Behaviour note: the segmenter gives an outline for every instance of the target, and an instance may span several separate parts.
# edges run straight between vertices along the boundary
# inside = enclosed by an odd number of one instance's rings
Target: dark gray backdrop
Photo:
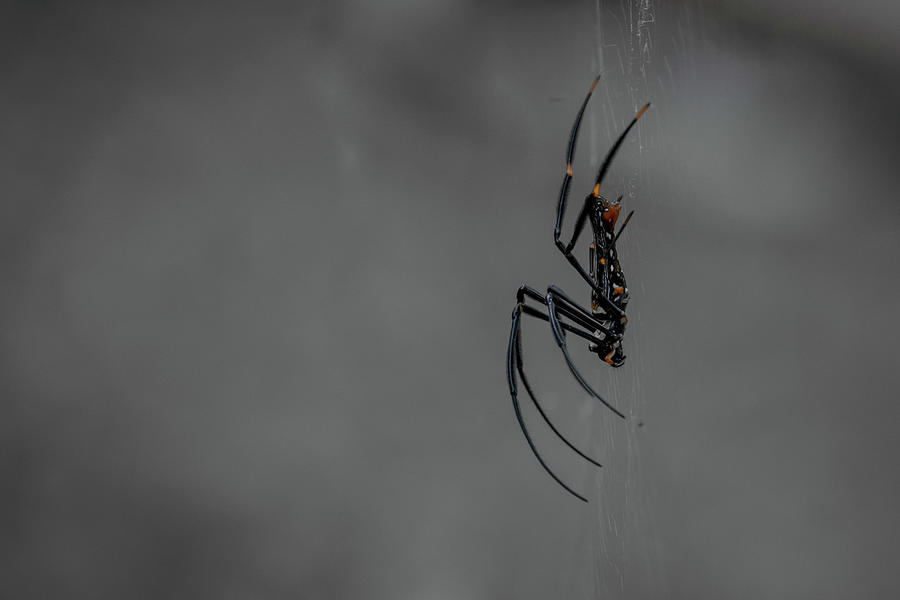
[[[0,596],[14,598],[888,598],[897,596],[898,383],[898,185],[898,9],[888,2],[645,2],[394,2],[110,3],[7,2],[1,10],[2,293],[0,297],[2,518]],[[505,346],[516,286],[558,284],[585,301],[586,291],[551,244],[551,228],[568,126],[596,71],[605,75],[585,122],[572,199],[577,206],[605,149],[636,108],[654,101],[603,188],[638,211],[619,249],[632,291],[627,365],[614,374],[584,351],[575,353],[592,383],[630,414],[622,423],[584,397],[567,373],[546,328],[530,321],[524,336],[532,378],[560,426],[609,465],[598,474],[558,447],[530,410],[526,414],[551,464],[593,503],[583,506],[556,487],[531,457],[513,418],[504,375]]]

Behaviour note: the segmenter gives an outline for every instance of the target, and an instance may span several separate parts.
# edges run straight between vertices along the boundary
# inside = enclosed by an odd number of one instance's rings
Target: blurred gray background
[[[373,2],[5,2],[0,9],[0,126],[2,235],[0,473],[0,596],[7,598],[898,598],[898,474],[900,142],[900,8],[887,1],[657,2],[624,0],[559,3],[390,0]],[[578,206],[607,147],[638,107],[653,101],[601,190],[637,211],[619,246],[632,294],[626,365],[614,373],[579,346],[574,354],[592,383],[630,416],[623,422],[586,397],[569,375],[544,323],[527,321],[524,333],[527,370],[559,427],[607,465],[598,472],[564,449],[527,405],[526,416],[550,464],[592,503],[580,504],[555,485],[532,458],[515,422],[505,382],[505,351],[516,287],[556,284],[587,303],[587,291],[552,245],[551,233],[568,129],[595,72],[604,73],[582,129],[571,203]]]

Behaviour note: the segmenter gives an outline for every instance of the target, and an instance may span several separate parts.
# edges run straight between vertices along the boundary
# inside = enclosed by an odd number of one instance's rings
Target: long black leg
[[[564,253],[571,253],[584,226],[589,209],[593,200],[599,197],[600,186],[608,171],[613,159],[630,131],[634,126],[642,115],[650,105],[648,102],[636,115],[622,133],[608,152],[598,172],[592,192],[585,200],[584,204],[576,220],[575,227],[573,231],[573,235],[568,245],[566,245]],[[626,223],[630,218],[630,213]]]
[[[636,115],[630,123],[625,129],[608,152],[599,170],[595,181],[594,196],[597,196],[599,192],[599,186],[604,178],[610,166],[613,159],[630,130],[634,127],[638,120],[650,105],[648,102]]]
[[[524,306],[519,302],[512,313],[512,322],[507,357],[507,369],[508,383],[515,413],[519,424],[528,444],[538,461],[544,469],[558,484],[575,497],[584,502],[589,502],[586,498],[576,492],[561,480],[547,465],[536,448],[527,429],[519,406],[514,368],[515,356],[521,316]]]
[[[584,201],[583,205],[576,219],[572,236],[569,243],[565,245],[564,254],[570,254],[574,248],[586,222],[589,211],[595,200],[595,196],[587,196]]]
[[[587,392],[597,399],[620,417],[624,419],[626,416],[613,406],[602,397],[591,387],[580,373],[574,363],[568,351],[564,333],[557,313],[558,307],[553,299],[556,294],[554,288],[550,288],[545,298],[552,332],[563,354],[567,364],[574,377]],[[563,301],[572,302],[566,298],[562,297]]]
[[[546,414],[539,402],[536,395],[533,391],[525,374],[522,353],[522,332],[520,326],[517,335],[515,352],[516,354],[516,365],[519,376],[525,388],[535,407],[541,416],[550,428],[557,436],[561,440],[576,453],[580,456],[598,467],[603,467],[600,463],[585,454],[571,443],[554,425]]]
[[[560,242],[561,228],[565,212],[570,183],[573,176],[572,161],[573,161],[577,137],[584,112],[588,102],[600,78],[599,74],[593,82],[591,87],[584,100],[577,115],[571,131],[567,149],[566,170],[562,186],[558,203],[555,229],[554,230],[554,240],[559,246]]]

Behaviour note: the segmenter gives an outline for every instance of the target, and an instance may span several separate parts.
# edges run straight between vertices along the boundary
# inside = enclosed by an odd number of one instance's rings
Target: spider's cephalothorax
[[[561,230],[573,171],[572,164],[577,136],[586,106],[599,79],[599,75],[594,81],[578,113],[569,137],[565,175],[557,207],[554,243],[568,261],[591,288],[591,310],[582,307],[556,286],[549,286],[545,295],[523,284],[517,292],[517,303],[512,315],[512,324],[507,355],[507,376],[515,413],[525,438],[538,461],[554,480],[574,496],[586,502],[585,498],[570,488],[548,467],[534,445],[523,419],[518,400],[518,379],[520,379],[536,408],[553,432],[568,446],[583,458],[599,467],[599,463],[582,452],[558,431],[541,407],[525,375],[522,355],[521,316],[528,315],[547,322],[571,372],[582,387],[620,417],[625,416],[595,392],[576,368],[568,351],[566,339],[567,332],[586,340],[590,350],[611,366],[619,368],[625,361],[622,341],[627,320],[625,312],[629,297],[624,275],[620,266],[615,244],[633,214],[629,213],[616,233],[616,226],[621,206],[621,197],[613,203],[600,195],[600,187],[614,157],[625,138],[649,105],[644,106],[625,129],[608,152],[599,170],[592,192],[587,196],[575,222],[572,238],[567,244],[560,240]],[[594,239],[589,248],[589,271],[585,270],[572,253],[586,222],[590,222]],[[546,313],[526,303],[527,298],[546,307]]]

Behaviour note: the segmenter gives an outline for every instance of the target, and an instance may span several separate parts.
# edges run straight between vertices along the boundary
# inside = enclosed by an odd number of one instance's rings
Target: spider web
[[[652,492],[652,482],[645,476],[641,440],[652,433],[652,424],[642,428],[642,417],[646,412],[646,400],[641,382],[644,371],[641,349],[635,332],[641,329],[640,299],[643,283],[629,276],[632,300],[629,310],[630,336],[626,335],[626,352],[630,359],[623,369],[596,372],[593,383],[629,416],[627,420],[601,419],[593,435],[592,444],[605,459],[605,467],[592,474],[597,500],[591,517],[589,538],[594,598],[664,597],[668,595],[653,517],[647,499]],[[593,66],[602,76],[598,101],[589,117],[591,165],[596,168],[605,153],[610,139],[614,139],[643,104],[653,99],[647,84],[647,67],[652,61],[655,12],[653,0],[624,0],[609,2],[592,0],[594,19],[594,47]],[[633,132],[622,149],[604,187],[624,195],[625,210],[637,208],[637,216],[652,205],[646,184],[648,176],[644,152],[647,122]],[[640,255],[639,227],[632,227],[620,244],[620,253],[627,278],[629,273],[628,261]]]

